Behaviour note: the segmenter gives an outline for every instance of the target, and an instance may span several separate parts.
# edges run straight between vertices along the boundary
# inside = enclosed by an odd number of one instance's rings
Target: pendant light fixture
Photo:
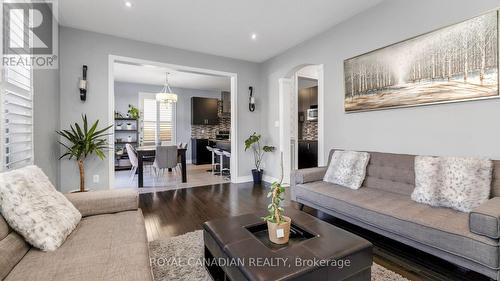
[[[177,95],[174,93],[173,92],[169,85],[168,80],[168,75],[169,73],[167,72],[164,86],[161,92],[156,94],[156,99],[158,102],[175,103],[177,102]]]

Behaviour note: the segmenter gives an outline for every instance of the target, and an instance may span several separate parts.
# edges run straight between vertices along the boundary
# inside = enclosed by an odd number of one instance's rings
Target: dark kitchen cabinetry
[[[315,86],[314,87],[306,88],[299,90],[298,97],[298,112],[303,112],[305,113],[311,106],[319,104],[318,103],[318,88],[319,87]]]
[[[211,152],[207,150],[206,146],[213,146],[213,144],[207,139],[197,139],[193,138],[191,139],[192,159],[192,164],[196,165],[209,164],[210,164],[212,160],[212,156]]]
[[[223,91],[222,93],[221,91],[222,109],[222,114],[225,115],[230,115],[231,111],[231,93],[226,91]]]
[[[191,125],[219,125],[218,106],[218,99],[214,98],[192,97],[191,100]]]
[[[304,140],[298,142],[298,163],[299,169],[309,168],[318,166],[318,145],[317,141],[308,141]]]

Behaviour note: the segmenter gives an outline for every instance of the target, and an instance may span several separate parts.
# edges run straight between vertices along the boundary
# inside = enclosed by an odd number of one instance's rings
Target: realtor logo
[[[3,28],[3,66],[27,66],[35,68],[57,68],[57,56],[56,52],[57,46],[57,21],[55,17],[57,15],[54,2],[16,1],[6,1],[2,4]]]

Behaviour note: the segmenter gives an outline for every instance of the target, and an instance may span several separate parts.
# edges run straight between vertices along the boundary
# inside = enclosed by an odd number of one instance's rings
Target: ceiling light
[[[168,80],[168,75],[169,73],[167,71],[166,75],[165,84],[161,92],[156,94],[156,99],[158,102],[175,103],[177,102],[177,95],[174,93],[173,92],[169,85]]]
[[[131,8],[132,7],[132,3],[130,1],[126,1],[125,4],[126,7]]]
[[[257,38],[257,34],[256,33],[252,33],[251,35],[251,39],[254,40],[258,39]]]

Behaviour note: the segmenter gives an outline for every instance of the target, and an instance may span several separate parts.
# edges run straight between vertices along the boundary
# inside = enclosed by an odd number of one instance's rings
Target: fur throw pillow
[[[64,242],[66,238],[74,229],[81,219],[81,214],[67,199],[64,195],[57,191],[43,172],[37,166],[28,166],[16,170],[5,172],[0,174],[0,212],[11,227],[26,239],[28,243],[44,251],[51,251],[55,250]]]
[[[332,183],[347,187],[353,189],[359,189],[364,181],[366,173],[366,169],[370,156],[368,152],[344,151],[335,151],[332,156],[329,166],[323,180]]]
[[[415,161],[415,188],[411,196],[414,201],[435,206],[447,207],[464,212],[469,212],[489,199],[491,187],[492,173],[493,166],[491,161],[486,159],[467,158],[459,157],[442,157],[416,156]]]

